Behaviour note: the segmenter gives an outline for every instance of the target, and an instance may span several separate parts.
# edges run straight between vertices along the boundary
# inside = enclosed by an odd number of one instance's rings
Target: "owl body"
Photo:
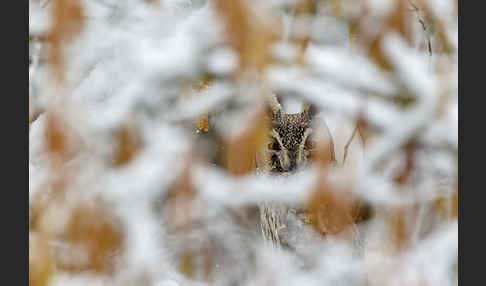
[[[325,122],[315,117],[313,110],[306,104],[300,113],[288,114],[283,113],[280,105],[274,96],[271,106],[270,119],[271,126],[267,144],[257,157],[257,164],[259,169],[266,173],[282,179],[296,172],[305,168],[310,164],[316,150],[317,140],[321,145],[326,139],[333,152],[332,138]],[[301,218],[305,210],[276,202],[265,202],[260,205],[260,218],[262,234],[265,241],[278,248],[283,247],[297,250],[317,238],[317,232]]]

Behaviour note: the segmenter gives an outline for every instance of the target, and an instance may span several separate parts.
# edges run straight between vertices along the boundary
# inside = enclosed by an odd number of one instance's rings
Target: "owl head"
[[[284,113],[276,96],[272,96],[269,113],[270,131],[265,147],[265,162],[267,171],[274,173],[291,173],[303,168],[308,165],[313,159],[318,149],[320,144],[329,144],[330,152],[334,153],[332,138],[326,124],[322,119],[317,117],[316,108],[308,104],[304,104],[302,109],[299,113],[289,114]]]

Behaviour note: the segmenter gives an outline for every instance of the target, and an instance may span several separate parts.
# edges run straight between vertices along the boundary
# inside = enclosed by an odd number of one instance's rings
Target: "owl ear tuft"
[[[306,104],[303,104],[302,112],[303,116],[306,116],[310,118],[311,120],[318,112],[316,105],[314,104],[304,103]]]
[[[269,112],[272,116],[273,118],[278,117],[281,115],[281,110],[282,108],[279,102],[277,95],[273,94],[271,95],[270,95],[267,101],[268,103],[269,108]]]

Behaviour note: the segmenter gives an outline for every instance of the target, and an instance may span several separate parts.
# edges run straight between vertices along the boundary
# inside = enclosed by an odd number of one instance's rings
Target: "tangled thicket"
[[[457,285],[458,185],[457,101],[458,3],[454,0],[230,0],[29,0],[29,280],[31,285]],[[267,133],[265,102],[271,94],[277,94],[291,110],[298,101],[314,105],[328,124],[333,137],[336,163],[329,167],[320,156],[309,169],[281,180],[257,172],[254,159]],[[298,203],[327,216],[310,224],[330,230],[305,258],[313,263],[302,268],[291,253],[265,246],[259,227],[258,204],[267,200]],[[358,255],[340,232],[342,221],[350,217],[358,228],[362,250]]]

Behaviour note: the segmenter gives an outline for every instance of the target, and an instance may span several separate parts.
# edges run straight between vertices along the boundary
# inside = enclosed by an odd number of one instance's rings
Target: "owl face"
[[[270,140],[267,146],[270,159],[270,172],[277,172],[281,173],[292,172],[307,165],[310,160],[315,149],[315,144],[313,136],[314,131],[313,122],[307,110],[296,114],[283,114],[279,112],[273,114],[271,122]]]
[[[257,172],[278,174],[283,175],[289,175],[298,170],[308,166],[315,159],[319,162],[319,166],[328,162],[333,165],[336,163],[332,136],[324,120],[317,116],[317,111],[315,106],[308,104],[303,104],[303,108],[299,113],[289,114],[283,112],[277,96],[270,96],[269,103],[268,117],[270,125],[270,130],[267,141],[263,148],[258,151],[255,157]]]

